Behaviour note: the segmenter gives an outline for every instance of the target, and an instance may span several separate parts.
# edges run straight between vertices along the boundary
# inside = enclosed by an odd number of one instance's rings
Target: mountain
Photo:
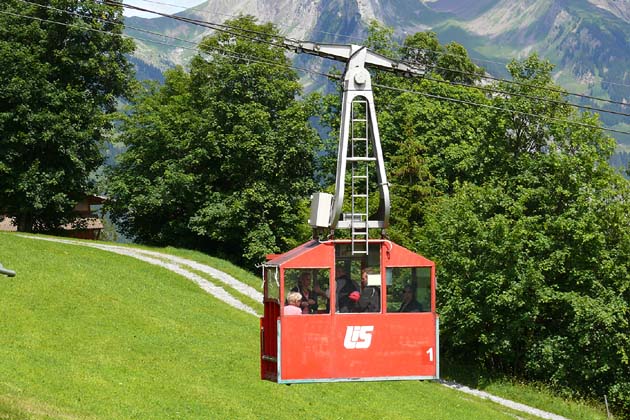
[[[555,64],[554,76],[559,84],[569,91],[629,104],[624,106],[602,102],[590,103],[597,107],[630,113],[630,1],[622,0],[478,0],[474,2],[459,0],[210,0],[177,15],[205,21],[220,22],[240,14],[254,14],[261,22],[272,21],[287,37],[323,42],[359,43],[365,38],[367,23],[374,19],[394,28],[397,36],[428,30],[436,32],[442,43],[457,42],[465,46],[473,58],[490,73],[502,77],[507,75],[505,66],[512,58],[522,58],[534,52]],[[185,64],[195,52],[195,46],[210,30],[164,17],[149,19],[134,17],[126,20],[126,33],[136,38],[152,39],[153,43],[139,40],[136,58],[162,70],[176,64]],[[601,117],[606,126],[630,132],[630,118],[602,113]],[[630,136],[618,135],[621,149],[630,151]],[[146,31],[171,37],[167,38],[151,34]]]

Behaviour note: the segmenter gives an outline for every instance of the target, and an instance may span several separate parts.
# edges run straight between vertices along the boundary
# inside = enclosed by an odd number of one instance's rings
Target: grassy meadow
[[[0,277],[0,419],[291,419],[307,417],[313,419],[526,419],[535,417],[445,387],[435,382],[388,382],[281,385],[259,380],[259,319],[235,309],[207,294],[192,282],[165,269],[128,257],[92,248],[37,240],[0,232],[0,263],[18,273],[14,278]],[[605,414],[595,408],[504,384],[485,384],[486,390],[526,403],[572,418],[589,419],[605,418]],[[166,248],[159,251],[196,260],[226,272],[260,290],[260,279],[228,263],[195,252]]]

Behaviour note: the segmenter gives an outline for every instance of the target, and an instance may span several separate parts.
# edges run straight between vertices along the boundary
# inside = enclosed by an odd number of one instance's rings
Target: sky
[[[204,2],[206,0],[124,0],[123,2],[126,4],[132,5],[168,14],[178,13],[188,8],[195,6]],[[150,18],[159,16],[154,14],[141,12],[125,8],[124,13],[125,16],[138,16]]]

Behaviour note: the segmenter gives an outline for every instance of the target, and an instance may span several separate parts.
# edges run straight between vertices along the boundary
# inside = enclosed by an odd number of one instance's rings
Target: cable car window
[[[431,267],[402,267],[400,268],[387,268],[386,272],[387,290],[387,312],[431,312]]]
[[[380,262],[380,243],[369,244],[368,255],[353,253],[353,243],[341,243],[335,245],[335,258],[336,262],[335,273],[335,290],[336,294],[335,311],[339,313],[380,312],[380,276],[379,272]],[[371,278],[371,284],[367,285],[367,277]]]
[[[329,277],[330,269],[306,269],[289,269],[285,270],[285,288],[284,292],[285,301],[291,292],[296,292],[300,294],[301,298],[299,306],[303,314],[314,314],[329,313],[329,308],[328,301]]]
[[[278,268],[279,267],[271,266],[266,268],[265,278],[266,280],[266,300],[274,300],[279,303],[280,295],[280,289],[279,285],[280,281],[280,272]]]

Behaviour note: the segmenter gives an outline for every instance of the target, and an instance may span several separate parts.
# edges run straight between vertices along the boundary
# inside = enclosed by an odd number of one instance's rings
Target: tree
[[[122,139],[129,147],[109,176],[109,194],[115,198],[111,214],[121,225],[125,233],[144,243],[192,247],[225,257],[252,268],[267,254],[289,249],[309,233],[304,215],[307,198],[314,191],[313,166],[318,137],[308,123],[312,110],[309,101],[296,99],[300,93],[298,78],[282,48],[272,43],[278,34],[272,24],[258,25],[252,17],[240,17],[225,24],[236,28],[229,33],[218,33],[204,39],[199,47],[205,52],[192,59],[189,73],[180,68],[167,72],[164,87],[155,86],[137,98],[131,108],[131,115],[124,121]]]
[[[455,183],[467,180],[476,181],[483,178],[483,161],[479,159],[479,150],[488,130],[489,120],[489,109],[481,107],[470,107],[466,102],[484,104],[488,102],[484,94],[476,90],[423,79],[415,83],[411,90],[392,99],[390,105],[380,115],[380,122],[384,153],[387,157],[387,170],[391,181],[392,219],[390,234],[393,239],[405,246],[413,248],[424,223],[431,204],[439,198],[452,193]],[[440,98],[445,98],[460,102],[453,102]]]
[[[444,48],[439,42],[436,32],[419,32],[406,37],[401,50],[403,59],[413,62],[426,68],[430,71],[436,66],[439,58],[444,53]]]
[[[99,2],[83,2],[75,0],[59,0],[40,5],[11,0],[5,0],[0,8],[0,63],[0,212],[14,217],[20,231],[46,231],[72,220],[71,210],[90,188],[89,176],[103,162],[99,148],[111,127],[110,115],[115,111],[116,99],[129,93],[133,79],[132,69],[124,56],[133,50],[133,44],[122,38],[122,6],[106,6]]]
[[[483,69],[474,64],[469,57],[466,49],[461,45],[455,42],[451,42],[445,46],[444,52],[438,57],[436,70],[437,74],[441,75],[444,79],[459,83],[472,85],[480,80],[480,78],[484,73]]]
[[[630,185],[607,163],[614,150],[614,141],[599,130],[586,127],[599,125],[597,118],[570,110],[550,79],[551,66],[534,56],[508,67],[518,84],[500,86],[513,94],[494,97],[492,105],[521,112],[492,112],[485,139],[475,151],[481,177],[459,180],[453,184],[453,191],[440,198],[425,212],[426,220],[419,236],[419,247],[437,260],[441,279],[439,292],[443,347],[450,357],[472,360],[487,368],[532,379],[546,381],[584,395],[599,396],[605,393],[621,410],[630,410],[630,369],[627,350],[630,346],[630,258]]]
[[[466,84],[471,84],[478,82],[484,71],[470,60],[467,50],[461,45],[455,42],[452,42],[443,47],[440,43],[435,32],[418,32],[405,38],[403,45],[400,49],[401,57],[405,60],[418,65],[425,70],[427,74],[438,75],[446,80]]]

